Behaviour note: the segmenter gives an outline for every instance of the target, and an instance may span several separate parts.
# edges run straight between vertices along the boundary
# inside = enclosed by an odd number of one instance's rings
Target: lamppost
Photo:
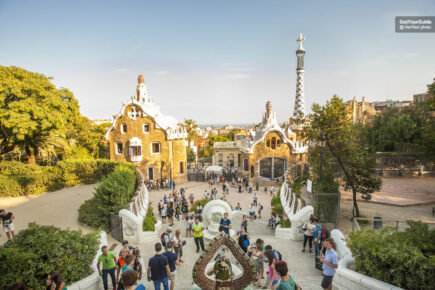
[[[326,144],[326,139],[327,141],[326,135],[322,132],[319,138],[320,154],[320,161],[319,178],[319,184],[321,184],[322,176],[322,171],[323,155],[323,151]]]

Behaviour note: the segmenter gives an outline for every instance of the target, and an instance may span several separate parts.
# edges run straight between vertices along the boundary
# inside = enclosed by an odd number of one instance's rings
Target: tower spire
[[[302,43],[305,39],[301,33],[296,41],[299,42],[299,46],[296,52],[297,60],[297,65],[296,72],[297,76],[296,91],[295,102],[293,116],[295,118],[299,116],[305,116],[304,93],[304,60],[305,50],[302,45]]]

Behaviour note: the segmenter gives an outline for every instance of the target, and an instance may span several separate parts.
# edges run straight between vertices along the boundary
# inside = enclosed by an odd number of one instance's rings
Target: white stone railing
[[[155,236],[157,237],[157,231],[161,226],[161,221],[159,220],[155,225],[155,232],[143,232],[142,227],[143,221],[146,216],[148,209],[150,201],[149,200],[149,193],[144,183],[144,178],[142,172],[137,168],[137,184],[136,191],[130,202],[127,204],[126,208],[120,210],[119,215],[122,220],[123,236],[124,240],[127,240],[131,243],[140,244],[151,238]]]
[[[313,207],[309,205],[302,208],[302,200],[296,197],[295,193],[291,189],[286,181],[284,181],[281,187],[280,192],[280,199],[283,210],[284,215],[290,220],[291,224],[291,228],[281,228],[279,225],[275,231],[275,236],[277,236],[294,240],[303,240],[303,234],[300,230],[306,222],[307,222],[314,211]]]
[[[100,234],[98,250],[90,266],[93,272],[90,275],[83,279],[73,283],[72,285],[68,286],[67,287],[68,290],[96,290],[100,289],[99,285],[101,278],[98,271],[97,267],[98,257],[102,254],[101,249],[103,245],[107,245],[107,236],[106,232],[102,231]]]
[[[349,269],[349,266],[354,263],[354,259],[351,252],[347,246],[344,235],[337,229],[331,230],[331,237],[333,238],[336,245],[336,251],[339,257],[339,261],[338,268],[334,276],[333,283],[333,288],[340,290],[351,290],[355,289],[366,290],[398,290],[403,289],[376,279],[370,277]]]

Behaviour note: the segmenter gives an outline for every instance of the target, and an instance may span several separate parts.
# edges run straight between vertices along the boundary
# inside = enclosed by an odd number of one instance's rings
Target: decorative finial
[[[299,35],[299,39],[298,37],[297,42],[299,42],[299,47],[297,51],[298,53],[298,51],[303,52],[305,52],[305,50],[302,45],[302,43],[305,39],[305,36],[304,38],[301,32]]]
[[[141,83],[145,83],[145,80],[143,75],[141,73],[138,77],[138,83],[140,84]]]

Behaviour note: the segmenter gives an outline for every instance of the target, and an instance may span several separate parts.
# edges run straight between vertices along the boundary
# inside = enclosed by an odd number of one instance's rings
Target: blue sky
[[[82,113],[92,119],[107,118],[119,112],[122,102],[134,95],[138,76],[141,72],[145,77],[149,92],[165,114],[172,115],[181,121],[188,117],[203,123],[255,123],[260,121],[266,102],[270,100],[280,121],[284,121],[292,115],[295,95],[297,37],[302,31],[306,38],[304,45],[307,51],[305,61],[305,99],[307,111],[313,102],[323,103],[335,93],[345,100],[363,96],[370,101],[390,99],[412,99],[412,94],[422,92],[435,76],[435,33],[399,34],[394,32],[394,17],[408,15],[435,15],[435,0],[421,1],[265,1],[250,0],[242,1],[192,1],[118,1],[0,0],[0,65],[13,65],[54,77],[56,86],[69,88],[80,102]]]

